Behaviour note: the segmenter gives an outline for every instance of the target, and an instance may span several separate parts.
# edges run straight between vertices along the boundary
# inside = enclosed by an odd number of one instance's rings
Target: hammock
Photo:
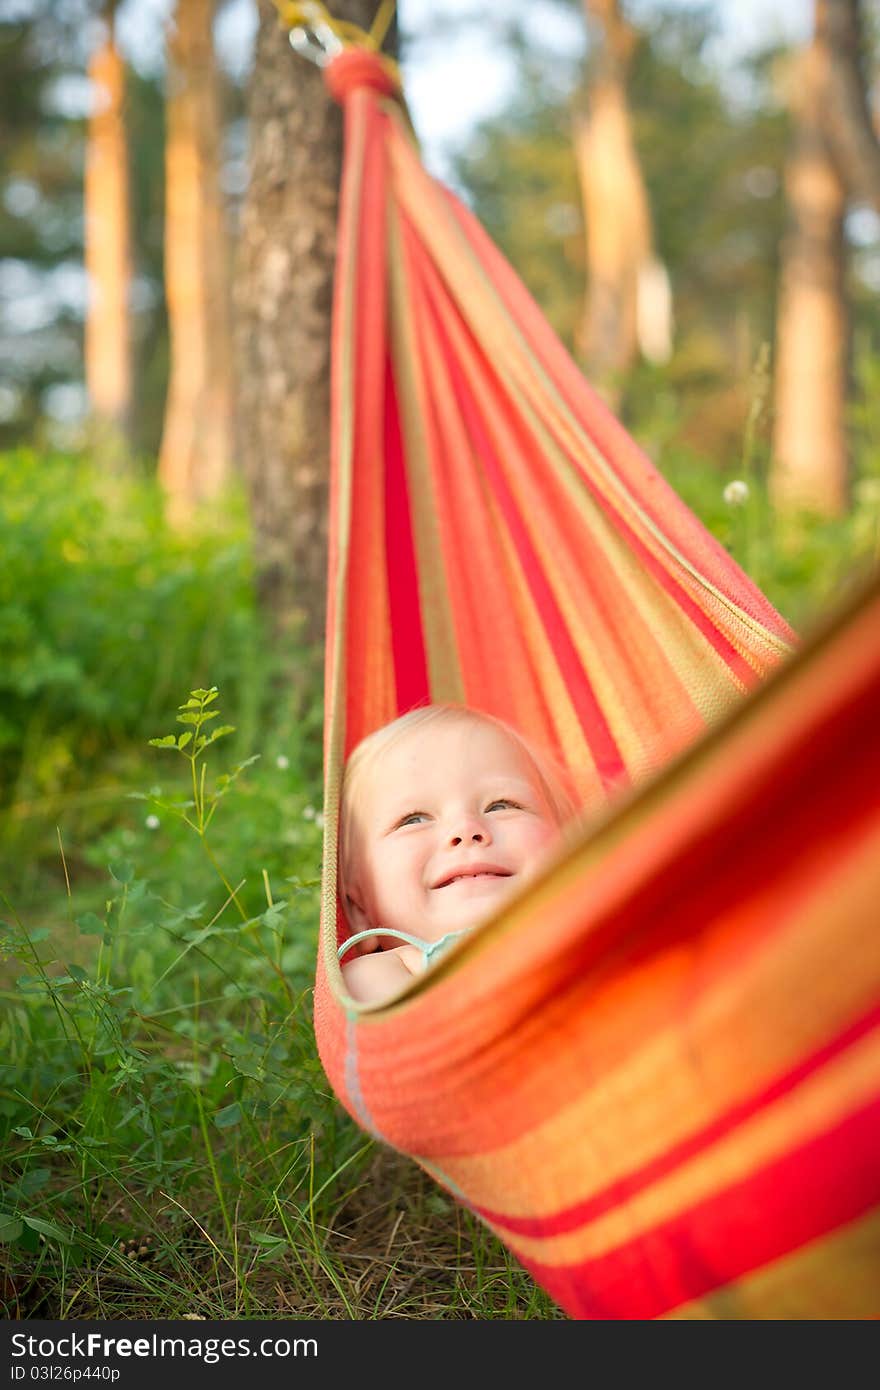
[[[363,1129],[411,1157],[492,1229],[566,1312],[577,1318],[874,1316],[880,1311],[880,812],[880,591],[874,589],[818,641],[783,665],[795,639],[783,620],[668,486],[583,379],[510,268],[466,209],[421,167],[396,84],[378,56],[348,48],[324,70],[346,119],[333,335],[332,454],[325,737],[325,853],[314,1020],[320,1057],[336,1095]],[[415,704],[458,700],[505,719],[566,763],[593,824],[532,885],[387,1006],[358,1006],[345,992],[335,950],[348,931],[335,890],[339,788],[345,756],[362,737]]]

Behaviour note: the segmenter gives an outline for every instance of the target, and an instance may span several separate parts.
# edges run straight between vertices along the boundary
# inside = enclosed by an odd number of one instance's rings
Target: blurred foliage
[[[68,268],[77,273],[82,260],[82,188],[83,166],[81,123],[69,120],[56,100],[61,82],[82,72],[82,44],[78,32],[89,12],[85,2],[54,6],[46,0],[34,0],[0,19],[0,203],[0,372],[4,386],[0,402],[0,446],[34,437],[42,423],[44,391],[55,383],[81,380],[81,324],[62,283]]]
[[[758,53],[736,73],[720,73],[708,47],[716,28],[717,6],[704,3],[686,11],[659,5],[646,12],[634,54],[628,89],[636,147],[648,189],[657,251],[671,278],[675,320],[674,353],[660,372],[642,367],[622,381],[621,416],[634,433],[653,412],[645,390],[674,391],[682,443],[723,467],[738,453],[749,409],[749,377],[762,343],[773,341],[779,249],[785,222],[782,176],[788,141],[788,120],[783,101],[787,53],[774,49]],[[574,124],[586,113],[590,62],[561,64],[513,17],[506,38],[518,67],[508,106],[479,127],[455,160],[456,175],[476,214],[519,273],[569,350],[579,357],[579,332],[585,304],[584,221],[573,143]],[[853,248],[848,289],[856,331],[880,349],[880,322],[876,313],[876,251]],[[553,0],[565,10],[573,0]]]
[[[747,417],[749,373],[762,343],[773,339],[779,248],[785,218],[781,182],[788,135],[784,96],[788,54],[771,48],[734,67],[712,46],[721,7],[708,1],[688,6],[630,0],[623,10],[641,28],[628,85],[636,142],[649,193],[658,251],[671,275],[676,323],[675,350],[662,379],[679,395],[682,443],[723,463],[737,451]],[[46,419],[47,387],[82,380],[82,306],[73,287],[82,259],[81,186],[88,96],[83,79],[95,30],[96,0],[22,0],[0,24],[0,175],[7,193],[0,209],[0,296],[29,301],[36,325],[0,333],[0,357],[9,390],[0,393],[0,445],[23,442],[68,447],[77,433]],[[582,0],[543,0],[539,7],[516,0],[490,11],[476,0],[450,18],[431,14],[416,27],[402,4],[403,42],[420,46],[461,38],[469,24],[489,32],[514,63],[516,75],[507,107],[479,127],[455,161],[456,177],[485,227],[512,262],[567,345],[577,354],[585,291],[583,212],[572,143],[573,124],[586,110],[592,56]],[[137,393],[130,427],[133,453],[152,472],[161,434],[168,369],[167,320],[163,289],[164,76],[144,69],[137,56],[127,75],[126,116],[130,146],[133,251],[136,275],[133,298]],[[880,345],[876,300],[880,253],[862,210],[860,235],[854,234],[849,291],[855,325]],[[243,86],[221,72],[227,139],[223,170],[230,220],[234,223],[244,177]],[[644,413],[644,372],[625,381],[621,413],[631,428]],[[561,48],[558,28],[551,47],[541,23],[556,12],[583,41]],[[866,65],[876,62],[878,19],[866,12]]]
[[[202,1297],[188,1285],[211,1252],[247,1245],[250,1276],[271,1246],[277,1258],[298,1243],[306,1211],[315,1220],[314,1192],[341,1166],[370,1147],[358,1130],[327,1101],[310,1025],[321,840],[320,816],[304,802],[317,776],[294,760],[264,780],[261,795],[232,812],[224,800],[208,839],[181,830],[166,801],[151,792],[131,803],[139,830],[127,829],[125,812],[69,866],[73,892],[68,905],[34,907],[31,921],[2,893],[7,920],[0,924],[0,955],[9,1006],[0,1029],[0,1140],[5,1178],[0,1196],[0,1241],[8,1250],[3,1302],[38,1308],[51,1288],[50,1309],[64,1305],[65,1276],[73,1269],[87,1282],[90,1268],[110,1275],[109,1288],[88,1295],[115,1303],[121,1276],[129,1303],[147,1310],[213,1307],[219,1316],[240,1314],[252,1296],[247,1274],[224,1253],[218,1263],[233,1272],[234,1293]],[[249,815],[260,804],[293,820],[283,863],[243,836],[255,872],[230,895],[222,849],[237,819],[265,834],[266,819]],[[208,736],[213,764],[203,784],[209,807],[234,784],[213,766],[216,750]],[[192,1206],[210,1209],[211,1247],[193,1240]],[[171,797],[192,815],[185,777]],[[328,1191],[320,1210],[325,1213],[344,1196],[345,1186]],[[127,1262],[140,1249],[153,1263],[146,1269]],[[276,824],[264,844],[280,844]],[[242,796],[250,766],[233,794]],[[152,751],[148,762],[162,763],[162,751]],[[95,864],[94,886],[84,870]]]
[[[27,853],[7,858],[6,871],[37,873],[45,855],[58,863],[58,847],[46,835],[69,798],[90,797],[90,782],[116,782],[133,745],[151,736],[181,683],[220,686],[240,731],[228,756],[234,758],[264,728],[270,711],[280,736],[292,733],[312,775],[321,767],[320,723],[315,724],[316,657],[297,650],[275,651],[255,602],[251,543],[243,500],[237,493],[185,535],[171,530],[163,520],[161,494],[153,481],[100,477],[85,459],[20,452],[0,456],[0,543],[5,562],[0,573],[0,813],[5,812],[6,847],[27,845]],[[111,810],[98,790],[88,832],[93,835]],[[40,846],[28,837],[42,826]],[[254,834],[264,829],[255,817]]]
[[[129,68],[127,72],[125,119],[130,146],[131,209],[134,262],[139,286],[133,318],[135,389],[130,430],[131,444],[134,453],[150,457],[159,454],[169,363],[167,307],[164,294],[164,153],[165,127],[164,94],[160,82]]]
[[[459,1210],[424,1174],[363,1134],[328,1092],[311,1025],[322,826],[314,805],[321,775],[296,757],[317,735],[308,720],[285,754],[248,763],[234,784],[217,771],[214,742],[204,745],[203,818],[186,781],[136,802],[136,827],[118,826],[88,847],[95,881],[72,863],[70,897],[23,915],[1,890],[0,969],[6,1006],[0,1025],[0,1311],[5,1317],[422,1317],[562,1317],[559,1311],[484,1226]],[[179,708],[173,734],[162,734],[147,760],[174,775],[181,739],[218,694],[194,690]],[[226,852],[235,839],[248,847],[247,871],[237,880]]]
[[[86,73],[101,7],[96,0],[21,0],[8,15],[0,14],[0,205],[0,360],[7,398],[0,398],[0,448],[22,443],[65,447],[77,439],[77,430],[51,419],[46,392],[59,383],[83,384],[82,346],[86,288],[83,278],[83,173],[90,99]],[[133,456],[154,459],[160,443],[168,372],[168,331],[163,279],[164,205],[164,77],[128,64],[126,73],[125,118],[129,149],[133,282],[131,300],[136,394],[129,432]],[[244,96],[241,88],[221,72],[221,97],[229,129],[241,118]]]

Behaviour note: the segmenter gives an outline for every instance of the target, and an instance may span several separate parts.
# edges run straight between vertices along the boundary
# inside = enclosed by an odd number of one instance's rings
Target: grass
[[[0,1310],[6,1318],[281,1318],[554,1319],[563,1316],[492,1235],[409,1161],[364,1138],[330,1093],[315,1050],[311,1018],[321,853],[321,654],[298,646],[274,658],[254,602],[246,518],[233,504],[221,524],[182,541],[164,530],[154,495],[140,485],[106,484],[80,462],[21,455],[0,460],[0,537],[6,561],[0,585],[0,830],[4,846],[0,877]],[[839,522],[775,518],[764,495],[760,410],[753,412],[741,459],[715,470],[667,442],[660,459],[673,484],[798,628],[842,592],[879,552],[880,492],[876,423],[866,412],[853,511]],[[726,504],[723,489],[736,477],[749,483],[745,506]],[[198,685],[183,701],[169,679],[180,670]]]
[[[0,1209],[4,1316],[58,1318],[378,1318],[556,1317],[560,1314],[487,1231],[458,1209],[413,1165],[366,1140],[330,1095],[315,1051],[311,1020],[321,842],[319,783],[290,756],[220,762],[220,750],[237,732],[223,721],[216,689],[198,689],[182,701],[176,731],[151,740],[153,761],[164,760],[162,784],[128,798],[86,854],[57,843],[63,897],[47,912],[35,900],[23,915],[5,892],[1,1101],[4,1192]],[[235,827],[270,822],[288,849],[244,871]],[[169,894],[134,865],[158,858],[172,882]],[[227,873],[226,851],[239,862]]]
[[[310,1018],[321,828],[315,815],[303,816],[289,875],[256,873],[232,884],[206,836],[236,813],[212,798],[227,773],[202,780],[208,744],[200,760],[157,797],[132,805],[173,809],[177,872],[198,890],[196,901],[170,901],[124,859],[111,861],[100,910],[80,910],[76,865],[59,846],[70,887],[64,910],[26,924],[7,900],[0,1109],[6,1129],[3,1150],[3,1312],[5,1317],[173,1318],[191,1314],[209,1318],[556,1318],[562,1315],[487,1230],[453,1203],[414,1165],[365,1139],[329,1094],[314,1049]],[[254,763],[229,792],[246,805],[253,796]],[[261,797],[278,797],[271,770],[264,770]],[[143,856],[156,841],[143,816]],[[205,712],[207,691],[190,697]],[[96,902],[91,883],[81,901]]]

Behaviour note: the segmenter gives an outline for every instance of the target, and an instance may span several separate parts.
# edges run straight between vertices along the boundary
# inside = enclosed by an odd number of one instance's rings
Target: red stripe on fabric
[[[687,617],[745,687],[755,685],[759,675],[711,618],[693,599],[682,584],[652,552],[610,498],[598,490],[584,463],[573,458],[565,441],[555,432],[548,416],[544,422],[571,463],[596,507],[609,521],[614,531],[627,543],[642,567]],[[471,397],[463,394],[459,384],[465,380],[458,354],[450,344],[434,300],[441,291],[436,268],[428,261],[424,279],[431,311],[430,330],[433,338],[444,345],[444,358],[454,370],[457,392],[465,419],[472,433],[476,422],[481,450],[494,465],[496,458],[479,412]],[[513,408],[504,388],[495,377],[496,389],[509,416],[508,425],[516,431],[536,477],[547,467],[530,429],[525,427],[519,412]],[[485,361],[485,355],[455,305],[449,300],[463,331],[468,335],[476,355]],[[561,666],[576,684],[584,678],[580,661],[575,652],[573,669],[560,661]],[[502,481],[499,485],[499,499],[505,506],[505,514],[518,514]],[[425,257],[425,253],[411,224],[405,221],[408,242]],[[569,530],[566,506],[565,500],[555,515],[556,524]],[[628,492],[631,506],[641,505],[641,499]],[[533,560],[542,584],[546,584],[539,564]],[[661,534],[668,540],[667,528],[658,523]],[[499,477],[496,466],[491,471],[493,478]],[[584,574],[583,583],[589,583],[589,574]],[[581,428],[589,439],[589,433],[581,423]],[[532,346],[541,361],[536,344]],[[613,458],[603,455],[614,466]]]
[[[553,428],[551,417],[545,414],[544,421],[577,471],[595,503],[629,544],[646,568],[725,661],[733,673],[749,688],[758,680],[758,674],[668,570],[659,562],[608,498],[598,492],[583,462],[573,458],[567,445]],[[619,468],[621,447],[640,452],[616,420],[619,437],[615,442],[593,438],[596,411],[607,412],[607,407],[593,394],[584,378],[577,376],[581,389],[578,401],[569,400],[577,425],[627,485],[630,500],[652,518],[652,508],[631,479],[624,478]],[[749,600],[759,592],[716,539],[710,535],[675,493],[665,484],[667,509],[676,506],[689,528],[688,540],[693,551],[696,539],[710,543],[723,558],[729,583],[738,590],[736,598],[748,612],[755,607]],[[555,372],[547,353],[553,339],[561,352],[566,352],[543,319],[539,318],[528,325],[519,324],[529,347],[552,380]],[[654,524],[665,539],[669,540],[670,518],[653,515]],[[649,476],[661,477],[645,455],[637,461]],[[774,619],[781,621],[762,596],[758,595]],[[418,241],[416,230],[407,222],[411,238]],[[435,333],[442,333],[442,327],[435,318]],[[515,310],[501,298],[516,320]],[[470,327],[462,320],[463,328],[472,336]],[[456,361],[454,352],[448,352],[449,361]],[[536,467],[543,467],[543,460],[538,456]]]
[[[532,650],[528,619],[520,610],[521,598],[518,582],[511,589],[498,581],[510,561],[483,471],[473,466],[471,445],[444,362],[448,346],[431,321],[429,283],[439,285],[438,273],[408,221],[401,220],[401,243],[404,251],[420,381],[432,383],[425,392],[423,421],[427,455],[431,461],[434,494],[441,521],[442,560],[465,701],[472,695],[479,707],[504,717],[547,749],[554,748],[561,764],[566,761],[554,716],[554,702]],[[513,686],[510,680],[511,660],[522,676]],[[457,309],[447,299],[443,308],[458,319]],[[498,662],[498,651],[507,653],[506,663]],[[471,361],[464,361],[464,371],[471,376]],[[587,759],[581,755],[585,779]]]
[[[372,591],[369,581],[378,565],[384,565],[377,533],[382,509],[381,461],[384,449],[387,295],[385,216],[385,192],[387,185],[387,155],[384,131],[386,123],[364,93],[355,93],[345,107],[349,135],[361,134],[362,167],[353,166],[352,178],[360,194],[354,245],[348,245],[348,257],[355,256],[355,269],[348,286],[354,301],[340,304],[339,327],[340,339],[347,329],[351,334],[347,354],[338,338],[334,344],[334,370],[337,379],[332,408],[338,412],[336,448],[350,440],[350,474],[351,504],[347,535],[337,538],[347,546],[347,560],[343,671],[339,673],[345,702],[344,735],[345,754],[370,730],[364,719],[376,716],[377,662],[390,663],[381,598]],[[341,376],[346,360],[351,374],[349,381]],[[336,573],[328,575],[328,584],[335,585]],[[339,285],[349,280],[340,270]],[[341,520],[337,513],[331,524],[338,526]]]
[[[702,573],[709,569],[717,586],[773,633],[790,643],[797,642],[795,633],[717,539],[696,518],[582,374],[522,281],[471,211],[451,191],[441,186],[441,193],[515,324],[578,420],[580,426],[637,496],[640,505],[664,534],[672,527],[676,546],[690,552],[688,557]]]
[[[593,1221],[663,1178],[793,1090],[806,1079],[880,1025],[879,1005],[825,1046],[814,1053],[759,1092],[641,1168],[619,1179],[601,1192],[571,1207],[544,1217],[507,1217],[484,1208],[473,1208],[481,1217],[508,1232],[538,1238],[559,1236]]]
[[[578,715],[599,776],[607,791],[617,788],[628,782],[627,768],[572,641],[564,620],[506,482],[483,422],[467,387],[464,375],[455,354],[450,351],[443,353],[458,402],[476,453],[486,470],[495,496],[508,527],[530,589],[573,705]],[[439,337],[443,330],[431,305],[431,312],[435,331]]]
[[[725,661],[733,673],[749,688],[757,682],[760,674],[743,657],[705,611],[700,608],[670,571],[666,570],[649,549],[637,536],[621,514],[596,492],[586,474],[582,475],[593,497],[621,535],[625,537],[644,568],[674,600],[698,630]]]
[[[329,698],[336,674],[336,645],[333,639],[338,622],[336,581],[340,563],[340,499],[341,485],[342,420],[349,402],[345,394],[341,365],[344,356],[345,306],[342,290],[344,277],[340,269],[335,278],[331,330],[331,389],[328,566],[324,676],[325,695]],[[346,158],[343,165],[337,232],[337,254],[339,267],[350,264],[352,254],[351,239],[352,207],[356,194],[356,166],[351,152],[355,149],[358,126],[358,109],[353,102],[344,112]],[[324,723],[324,758],[326,767],[330,755],[331,723],[329,718]]]
[[[385,392],[385,545],[387,562],[391,634],[398,712],[402,713],[430,699],[430,684],[419,598],[419,588],[408,486],[398,400],[390,359],[387,364]]]
[[[523,1259],[524,1265],[572,1317],[586,1319],[653,1319],[725,1286],[858,1219],[880,1203],[880,1102],[879,1098],[828,1131],[710,1199],[696,1205],[602,1257],[562,1268]],[[880,1276],[876,1278],[880,1302]]]

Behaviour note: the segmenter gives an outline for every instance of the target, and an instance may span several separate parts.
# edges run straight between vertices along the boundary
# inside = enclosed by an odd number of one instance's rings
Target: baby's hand
[[[407,944],[399,947],[394,952],[410,974],[415,975],[423,973],[426,968],[424,956],[417,948]]]
[[[365,938],[361,941],[355,944],[348,954],[352,958],[372,954],[380,950],[380,936],[376,934]]]
[[[411,979],[413,974],[419,973],[420,952],[409,946],[385,951],[375,950],[350,961],[342,962],[342,973],[345,984],[352,997],[360,1002],[373,1003],[381,1002],[397,992]],[[411,953],[412,960],[404,959],[404,952]]]
[[[379,953],[396,956],[411,974],[419,974],[426,968],[422,952],[410,945],[397,945],[392,937],[385,937],[387,944],[383,950],[382,943],[383,935],[380,927],[375,933],[355,944],[348,954],[350,958],[372,955]]]

